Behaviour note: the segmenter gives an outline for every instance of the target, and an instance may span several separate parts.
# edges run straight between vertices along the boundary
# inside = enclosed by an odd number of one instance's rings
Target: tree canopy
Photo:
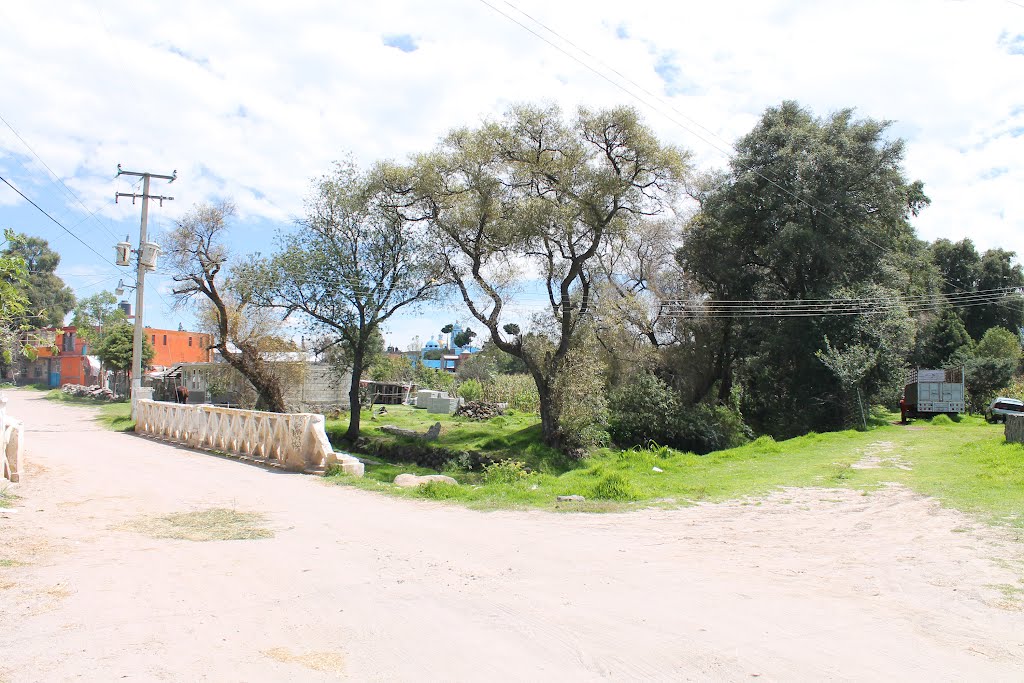
[[[874,321],[852,323],[839,316],[725,316],[705,321],[696,333],[710,337],[717,400],[727,401],[737,381],[743,386],[743,413],[761,430],[787,436],[842,423],[843,381],[818,354],[851,354],[861,347],[878,348],[877,330],[888,330],[885,346],[896,356],[875,355],[879,363],[893,357],[876,386],[894,386],[913,334],[906,310],[900,310],[900,296],[911,293],[918,285],[907,269],[923,249],[908,221],[929,203],[920,182],[906,180],[902,168],[903,142],[885,138],[888,122],[856,118],[850,108],[819,119],[793,101],[768,109],[751,132],[739,141],[728,173],[707,180],[693,191],[700,208],[686,229],[677,262],[697,286],[696,296],[727,301],[826,300],[844,296],[869,297],[888,302]],[[863,368],[865,377],[882,368]]]
[[[55,273],[61,259],[60,255],[51,249],[45,239],[23,235],[12,235],[2,256],[8,259],[12,258],[19,259],[24,267],[23,282],[20,286],[28,301],[23,324],[33,328],[58,327],[63,325],[66,315],[75,306],[75,297],[73,292]]]
[[[95,354],[107,367],[120,372],[128,372],[132,369],[134,330],[133,326],[122,322],[115,325],[104,337],[95,350]],[[149,366],[155,356],[155,350],[149,339],[143,336],[143,370]]]
[[[388,190],[374,177],[361,172],[351,163],[337,163],[332,172],[316,181],[297,230],[280,234],[278,251],[272,258],[255,259],[238,278],[247,282],[253,298],[263,306],[280,310],[286,318],[296,313],[311,333],[340,348],[351,364],[349,440],[358,438],[360,425],[360,378],[371,363],[374,349],[380,348],[380,328],[398,312],[409,309],[433,295],[441,283],[441,273],[430,253],[424,226],[407,219],[395,210]]]
[[[549,445],[562,445],[555,383],[565,362],[591,324],[600,254],[609,248],[611,240],[652,217],[670,213],[672,200],[687,170],[687,154],[658,140],[633,109],[624,107],[597,111],[581,109],[568,121],[557,107],[516,106],[503,119],[452,131],[433,152],[417,157],[409,167],[382,165],[382,174],[396,196],[396,208],[408,219],[426,222],[437,237],[437,256],[472,316],[488,331],[491,342],[499,349],[522,360],[536,383],[540,397],[543,438]],[[527,276],[540,278],[548,304],[527,320],[512,307],[515,289]]]
[[[257,394],[256,407],[273,412],[285,412],[286,408],[280,378],[263,357],[265,340],[276,337],[278,324],[252,303],[250,288],[243,277],[242,286],[236,286],[229,277],[229,252],[225,244],[228,221],[234,214],[234,205],[228,201],[215,204],[197,205],[176,222],[175,228],[164,236],[163,244],[168,266],[177,285],[173,291],[180,306],[199,298],[201,302],[201,319],[214,335],[214,346],[229,365],[239,372],[253,387]]]
[[[103,291],[77,301],[74,309],[71,324],[76,327],[79,336],[94,345],[98,344],[120,323],[124,322],[128,316],[118,306],[118,301],[114,294],[108,291]]]

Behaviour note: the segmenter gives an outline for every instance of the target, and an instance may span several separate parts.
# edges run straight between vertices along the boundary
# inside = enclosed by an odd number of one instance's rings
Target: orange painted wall
[[[77,336],[74,339],[74,348],[65,350],[64,336],[68,334],[74,334],[78,331],[73,325],[61,328],[50,328],[46,331],[54,332],[54,343],[58,353],[48,346],[41,346],[36,348],[38,360],[34,363],[43,365],[44,371],[39,377],[32,376],[32,379],[47,382],[51,364],[44,360],[53,358],[52,369],[60,371],[60,386],[67,384],[88,384],[97,378],[86,376],[87,368],[83,352],[91,353],[92,349],[87,347],[86,342]]]
[[[155,355],[151,365],[166,368],[182,362],[209,362],[212,358],[212,336],[208,334],[188,331],[166,330],[145,327],[145,335],[153,345],[155,351]]]

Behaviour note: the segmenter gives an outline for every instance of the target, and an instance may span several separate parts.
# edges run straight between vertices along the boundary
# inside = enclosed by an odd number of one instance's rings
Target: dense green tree
[[[117,305],[118,301],[114,294],[108,291],[104,291],[77,301],[70,324],[76,327],[78,336],[85,340],[94,346],[100,343],[113,328],[126,320],[126,314]]]
[[[991,249],[979,255],[972,241],[968,238],[955,243],[945,239],[939,239],[930,245],[931,259],[939,275],[939,290],[952,299],[965,294],[994,294],[993,290],[1024,287],[1024,268],[1019,264],[1013,264],[1015,252],[999,249]],[[995,301],[978,305],[984,299],[974,299],[971,306],[960,308],[958,312],[970,336],[979,341],[988,329],[999,326],[1012,330],[1020,329],[1024,324],[1024,298],[1017,294],[1002,297]]]
[[[993,327],[988,329],[976,346],[974,355],[980,358],[989,358],[1006,359],[1018,364],[1022,356],[1022,350],[1020,337],[1009,330],[1001,327]]]
[[[94,352],[104,365],[116,372],[129,373],[132,367],[134,330],[132,325],[123,322],[116,325],[107,333]],[[143,369],[148,368],[155,355],[155,350],[148,337],[143,336]]]
[[[910,272],[922,247],[908,221],[929,203],[921,183],[907,180],[902,169],[904,142],[886,138],[888,122],[855,118],[853,110],[845,109],[820,119],[792,101],[768,109],[753,130],[739,141],[728,172],[692,188],[700,208],[686,229],[677,259],[697,289],[697,300],[828,300],[847,294],[876,297],[885,325],[861,324],[853,326],[841,316],[738,316],[707,319],[711,361],[715,374],[706,385],[723,404],[730,399],[736,381],[742,386],[743,414],[760,430],[784,436],[842,424],[844,411],[836,409],[845,391],[839,378],[816,354],[826,350],[826,337],[842,353],[879,343],[875,329],[904,338],[883,340],[895,348],[913,342],[913,327],[902,324],[908,313],[898,305],[901,296],[923,285]],[[898,385],[899,363],[876,365],[876,387],[883,388]]]
[[[454,346],[460,348],[465,347],[471,344],[473,339],[478,335],[468,327],[453,337],[452,342]]]
[[[947,307],[933,320],[923,330],[917,362],[920,367],[937,368],[960,364],[955,359],[973,356],[973,342],[957,312]]]
[[[15,357],[21,353],[24,347],[19,332],[24,324],[29,302],[25,289],[27,270],[24,258],[6,250],[0,254],[0,379],[6,379],[14,362]],[[17,239],[13,231],[4,230],[4,240],[8,244]]]
[[[27,314],[23,323],[33,328],[58,327],[62,325],[67,314],[75,306],[75,297],[73,292],[55,273],[61,259],[60,255],[51,249],[45,239],[16,234],[9,242],[3,253],[3,257],[20,259],[25,268],[23,289],[28,300]]]
[[[401,202],[400,210],[411,219],[425,221],[438,238],[439,259],[473,317],[488,331],[491,343],[504,352],[522,360],[536,384],[539,396],[543,439],[548,445],[563,447],[555,385],[566,359],[591,319],[600,254],[608,249],[614,235],[626,233],[653,217],[666,213],[686,170],[686,154],[659,141],[634,110],[625,107],[601,111],[582,110],[569,122],[556,107],[513,107],[502,120],[451,132],[433,153],[419,156],[410,167],[386,166],[382,169]],[[523,333],[512,305],[518,283],[527,277],[526,266],[538,272],[548,304],[531,319],[531,329]]]

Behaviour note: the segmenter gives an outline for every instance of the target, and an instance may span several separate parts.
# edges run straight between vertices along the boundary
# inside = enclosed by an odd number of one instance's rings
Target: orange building
[[[146,327],[144,331],[145,335],[153,345],[155,355],[150,365],[154,368],[167,369],[179,363],[198,362],[212,362],[212,352],[213,338],[211,334],[179,330],[165,330]]]
[[[50,328],[37,332],[39,336],[53,339],[53,345],[41,345],[36,348],[35,360],[23,362],[23,369],[19,379],[20,383],[40,383],[55,387],[71,384],[91,385],[99,382],[99,360],[88,356],[90,350],[86,342],[77,336],[77,327],[69,326],[61,328]]]

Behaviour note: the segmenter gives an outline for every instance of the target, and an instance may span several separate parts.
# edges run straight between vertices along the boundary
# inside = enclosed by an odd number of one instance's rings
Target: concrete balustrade
[[[284,414],[201,405],[176,404],[142,399],[136,402],[136,432],[199,449],[226,453],[242,458],[295,471],[320,472],[333,465],[339,465],[346,474],[363,476],[364,465],[351,455],[334,452],[326,436],[324,415],[308,413]]]
[[[0,395],[0,460],[0,475],[14,484],[19,482],[23,466],[24,436],[24,427],[21,421],[7,414],[6,410],[7,398]]]

